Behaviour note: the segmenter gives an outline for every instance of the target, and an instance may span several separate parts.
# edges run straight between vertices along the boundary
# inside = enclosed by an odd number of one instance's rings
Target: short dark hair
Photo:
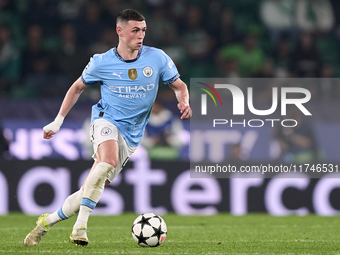
[[[116,19],[117,24],[121,21],[126,21],[126,22],[130,20],[139,21],[144,21],[145,19],[145,18],[142,14],[135,10],[131,9],[123,9],[117,16],[117,21]]]

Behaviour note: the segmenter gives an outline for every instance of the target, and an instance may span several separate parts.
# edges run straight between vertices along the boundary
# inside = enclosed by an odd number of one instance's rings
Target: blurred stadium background
[[[204,1],[174,0],[132,0],[128,1],[116,0],[0,0],[0,187],[0,214],[6,214],[11,211],[21,211],[28,214],[37,214],[53,211],[58,208],[66,196],[78,188],[91,165],[91,146],[88,140],[88,129],[91,106],[99,99],[99,85],[88,88],[68,116],[62,129],[53,140],[47,141],[42,140],[42,127],[51,121],[57,113],[64,95],[71,84],[79,76],[93,54],[104,52],[118,44],[115,29],[115,17],[123,8],[135,8],[145,15],[148,28],[144,44],[163,49],[174,60],[183,80],[190,86],[190,78],[212,77],[245,78],[336,78],[340,76],[340,2],[335,0],[240,0],[236,1],[208,0]],[[230,212],[239,216],[250,212],[266,212],[277,215],[316,213],[322,215],[331,215],[340,213],[340,183],[337,178],[314,179],[304,176],[294,179],[189,179],[189,121],[179,122],[175,99],[171,91],[160,83],[159,96],[145,138],[139,150],[116,180],[106,189],[96,214],[118,214],[125,211],[165,213],[173,211],[180,214],[214,214],[218,212]],[[336,79],[328,79],[324,82],[307,85],[312,94],[313,121],[293,131],[307,140],[307,145],[296,144],[288,138],[282,130],[268,132],[264,129],[258,130],[261,143],[249,145],[243,139],[226,145],[226,153],[231,160],[254,161],[313,162],[317,159],[326,162],[339,162],[338,133],[340,129],[340,88]],[[256,101],[271,100],[269,87],[257,88]]]

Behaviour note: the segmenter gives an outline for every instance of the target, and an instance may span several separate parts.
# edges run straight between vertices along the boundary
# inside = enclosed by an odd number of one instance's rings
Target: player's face
[[[122,27],[122,30],[120,36],[122,42],[126,44],[126,46],[132,50],[139,50],[142,46],[145,35],[146,29],[146,22],[144,21],[135,21],[131,20],[126,23],[126,25]]]

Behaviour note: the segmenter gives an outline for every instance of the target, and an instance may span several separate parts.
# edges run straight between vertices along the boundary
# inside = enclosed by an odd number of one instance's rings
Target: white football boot
[[[87,245],[89,242],[89,241],[87,237],[87,228],[84,226],[78,228],[73,230],[72,233],[69,238],[69,242],[76,245],[87,246]]]
[[[44,236],[48,231],[50,229],[47,224],[45,220],[45,218],[50,214],[42,214],[38,219],[36,222],[37,226],[25,237],[24,241],[24,245],[27,246],[37,246],[41,240],[42,236]]]

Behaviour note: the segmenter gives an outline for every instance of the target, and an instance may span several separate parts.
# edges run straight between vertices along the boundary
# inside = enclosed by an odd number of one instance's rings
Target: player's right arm
[[[81,78],[78,78],[72,85],[69,89],[65,96],[58,114],[54,121],[47,125],[43,128],[43,136],[45,139],[49,139],[53,137],[54,134],[58,132],[62,124],[64,119],[68,113],[77,101],[78,101],[79,97],[83,91],[87,86],[83,82]]]

